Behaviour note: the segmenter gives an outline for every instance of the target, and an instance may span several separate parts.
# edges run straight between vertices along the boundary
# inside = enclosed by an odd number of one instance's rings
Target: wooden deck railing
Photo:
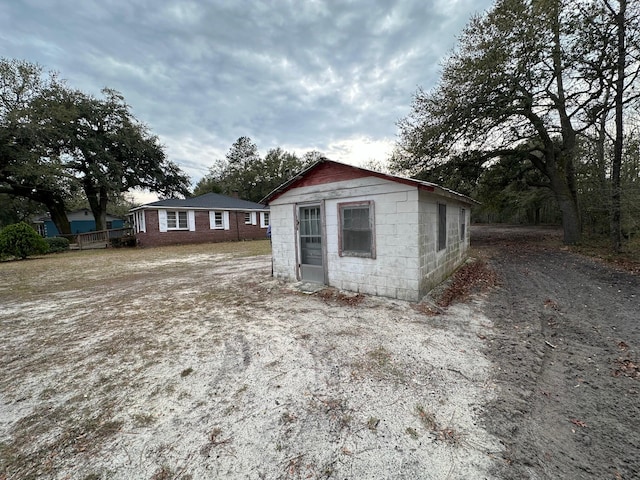
[[[80,251],[84,248],[95,248],[99,246],[103,248],[108,247],[112,239],[120,238],[133,235],[133,228],[129,227],[123,227],[125,228],[109,229],[110,230],[95,231],[77,234],[76,238],[76,242]]]

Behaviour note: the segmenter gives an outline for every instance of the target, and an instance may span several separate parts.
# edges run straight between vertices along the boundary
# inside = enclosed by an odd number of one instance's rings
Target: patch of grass
[[[151,425],[156,422],[156,417],[152,414],[147,414],[139,413],[133,415],[132,419],[136,427],[146,427]]]
[[[367,422],[367,428],[372,431],[376,431],[379,424],[379,419],[374,417],[370,417]]]
[[[424,409],[421,405],[417,405],[416,410],[421,422],[426,429],[431,431],[435,431],[439,428],[435,418],[434,414]]]
[[[171,480],[175,477],[175,473],[174,472],[169,466],[165,465],[163,465],[153,474],[150,480]]]
[[[393,361],[392,355],[384,346],[380,345],[374,349],[367,352],[364,360],[353,364],[354,369],[351,374],[354,377],[358,378],[365,374],[371,375],[375,378],[383,380],[391,380],[397,382],[405,382],[406,373]]]
[[[391,354],[382,346],[378,346],[377,348],[371,351],[367,352],[367,355],[378,367],[383,368],[387,366],[391,361]]]
[[[289,424],[293,423],[297,421],[297,416],[288,412],[284,412],[281,416],[280,422],[283,424]]]
[[[418,439],[419,438],[419,434],[418,433],[415,429],[411,427],[406,427],[408,428],[404,431],[408,434],[414,439]]]
[[[584,236],[580,244],[568,247],[573,252],[588,256],[612,265],[617,268],[637,274],[640,273],[640,236],[637,235],[630,240],[624,241],[620,253],[615,253],[611,251],[610,240],[607,236]]]
[[[443,427],[437,420],[434,413],[427,410],[421,405],[416,405],[416,411],[421,422],[425,429],[435,434],[436,436],[436,440],[444,442],[451,445],[456,446],[461,443],[462,435],[457,431],[451,427]]]

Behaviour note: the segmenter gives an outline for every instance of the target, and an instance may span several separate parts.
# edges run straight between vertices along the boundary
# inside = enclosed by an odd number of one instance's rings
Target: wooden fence
[[[129,237],[133,236],[133,228],[129,227],[82,233],[76,234],[76,242],[80,250],[92,248],[105,248],[109,247],[113,239],[120,239],[124,237]]]

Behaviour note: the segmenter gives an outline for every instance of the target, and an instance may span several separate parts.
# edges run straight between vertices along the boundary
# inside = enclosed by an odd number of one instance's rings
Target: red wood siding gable
[[[262,201],[272,201],[279,197],[290,189],[345,181],[368,177],[376,177],[395,182],[413,186],[423,190],[434,191],[434,187],[415,180],[386,174],[365,169],[329,160],[321,160],[292,180],[278,188]]]

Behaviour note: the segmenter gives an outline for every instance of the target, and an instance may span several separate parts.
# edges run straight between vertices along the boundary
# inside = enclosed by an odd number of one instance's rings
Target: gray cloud
[[[472,13],[489,7],[491,1],[456,0],[356,1],[259,1],[103,0],[99,2],[20,0],[0,6],[0,38],[5,56],[30,60],[58,72],[73,86],[97,95],[104,85],[122,92],[136,115],[162,138],[171,157],[196,179],[242,135],[250,136],[263,151],[276,146],[307,150],[335,151],[332,145],[359,138],[391,142],[396,134],[396,121],[408,113],[412,96],[418,86],[429,88],[436,83],[441,62]]]

